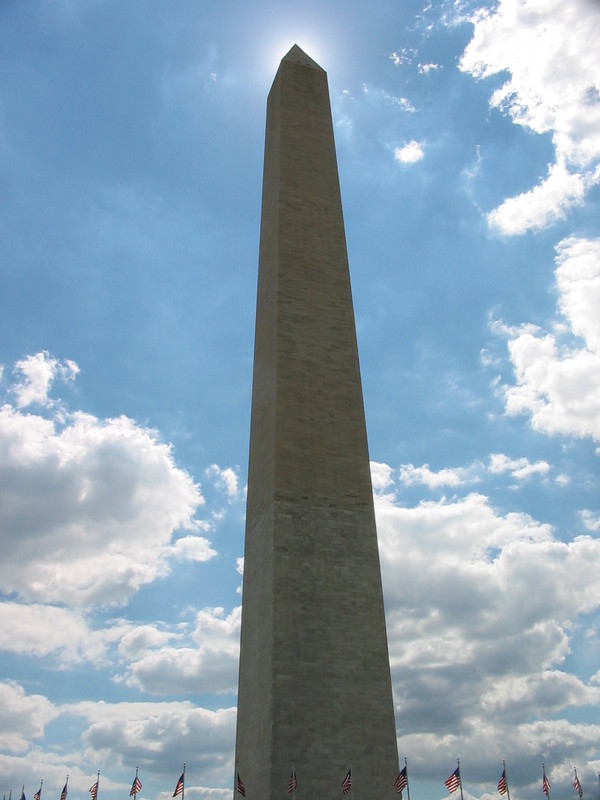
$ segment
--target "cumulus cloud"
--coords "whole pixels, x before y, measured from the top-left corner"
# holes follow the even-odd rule
[[[176,637],[158,636],[154,630],[145,630],[142,636],[143,646],[133,650],[132,643],[139,643],[139,633],[132,634],[122,647],[132,656],[126,679],[127,683],[149,693],[167,695],[191,692],[203,692],[234,693],[237,688],[241,607],[237,607],[227,616],[222,608],[204,609],[197,613],[193,630],[180,632]]]
[[[539,134],[551,134],[555,152],[555,162],[549,165],[548,174],[538,185],[523,193],[507,199],[489,214],[488,223],[505,234],[517,234],[545,227],[564,215],[574,205],[581,203],[586,192],[600,180],[600,93],[598,87],[600,60],[597,42],[600,37],[600,16],[593,0],[575,0],[567,4],[556,0],[501,0],[492,10],[478,10],[471,20],[474,27],[473,36],[461,58],[459,68],[479,79],[508,72],[510,77],[492,94],[490,105],[509,115],[514,122]]]
[[[70,412],[64,408],[46,408],[46,413],[25,413],[20,406],[33,401],[48,406],[48,389],[58,370],[58,362],[43,353],[19,362],[18,369],[30,377],[14,390],[20,405],[5,404],[0,410],[0,469],[4,477],[0,485],[0,505],[3,510],[0,531],[3,553],[0,565],[0,589],[30,602],[59,603],[84,606],[125,602],[137,589],[169,571],[170,555],[206,561],[215,554],[206,540],[195,534],[199,526],[194,515],[203,501],[199,487],[186,472],[176,466],[170,446],[161,442],[156,432],[140,426],[126,416],[102,420],[80,411]],[[174,539],[182,529],[190,533],[179,546]],[[78,367],[70,362],[69,375],[75,375]]]
[[[581,511],[581,517],[584,524],[587,529],[591,531],[600,531],[600,514],[591,511],[587,509]]]
[[[58,711],[46,698],[40,695],[27,695],[22,687],[15,683],[3,681],[0,685],[0,748],[10,753],[19,753],[26,752],[31,745],[31,741],[42,738],[46,725],[58,716]]]
[[[547,475],[550,469],[550,465],[546,461],[540,460],[533,463],[524,457],[516,459],[512,459],[504,454],[496,453],[490,455],[489,471],[494,474],[510,473],[512,477],[518,480],[524,480],[536,475],[541,476]]]
[[[600,687],[562,670],[577,619],[600,606],[600,589],[595,577],[600,561],[600,541],[588,535],[569,541],[561,541],[551,527],[523,513],[499,513],[485,496],[474,492],[460,499],[421,502],[410,509],[395,503],[392,490],[376,497],[376,510],[388,624],[388,635],[401,751],[409,755],[414,775],[430,776],[433,771],[446,769],[458,752],[469,755],[473,784],[489,782],[490,753],[504,753],[511,761],[511,773],[521,786],[527,783],[531,758],[576,752],[594,757],[598,727],[572,724],[562,717],[570,707],[594,707],[600,704]],[[540,709],[557,719],[538,723]],[[570,736],[568,748],[561,738],[567,732]]]
[[[43,406],[49,404],[49,392],[55,380],[66,382],[73,381],[79,371],[77,364],[70,360],[62,362],[50,357],[47,351],[43,351],[34,355],[30,355],[15,363],[13,373],[20,376],[20,380],[15,382],[12,388],[13,393],[16,398],[16,404],[18,408],[24,408],[35,403]]]
[[[389,465],[372,461],[370,464],[371,478],[374,491],[381,492],[392,485],[393,479],[393,470]]]
[[[413,464],[401,465],[399,476],[402,483],[408,486],[415,485],[425,485],[432,489],[443,487],[457,487],[477,480],[476,470],[476,466],[465,468],[444,468],[438,471],[431,470],[428,463],[416,468]]]
[[[102,703],[84,702],[63,706],[63,713],[81,717],[88,725],[83,737],[90,761],[99,763],[103,761],[120,766],[138,763],[141,770],[165,773],[173,772],[173,765],[180,762],[182,753],[189,752],[191,742],[202,742],[202,747],[194,749],[194,779],[205,784],[227,784],[230,778],[235,728],[236,709],[232,707],[213,711],[195,706],[189,701],[177,702],[144,702]]]
[[[536,477],[546,477],[550,471],[550,465],[545,461],[532,462],[525,457],[513,458],[501,453],[490,454],[488,465],[478,459],[465,467],[445,467],[439,470],[434,470],[426,463],[418,467],[411,463],[401,465],[397,472],[387,465],[371,462],[371,471],[374,490],[379,493],[386,491],[394,495],[394,477],[396,473],[400,483],[406,487],[425,486],[432,491],[440,489],[456,489],[479,483],[489,475],[509,474],[513,480],[524,481]]]
[[[33,603],[28,604],[6,601],[0,603],[0,650],[40,658],[50,655],[57,655],[64,666],[84,661],[97,662],[103,661],[108,646],[119,640],[127,629],[125,624],[112,625],[107,630],[92,630],[81,611]]]
[[[507,199],[487,215],[489,226],[507,234],[522,234],[529,230],[537,230],[547,227],[559,218],[565,218],[568,210],[583,203],[586,187],[584,179],[581,174],[569,172],[565,164],[561,162],[550,166],[547,179],[530,190],[519,195]]]
[[[533,428],[546,433],[600,439],[600,315],[596,312],[600,306],[600,240],[568,238],[561,241],[556,248],[556,283],[559,310],[565,318],[551,333],[526,323],[517,329],[497,325],[493,330],[508,337],[508,349],[514,372],[515,384],[502,387],[508,415],[529,414]]]
[[[421,160],[424,156],[423,145],[415,140],[411,140],[410,142],[406,143],[401,147],[395,147],[394,152],[394,158],[401,163],[415,163]]]

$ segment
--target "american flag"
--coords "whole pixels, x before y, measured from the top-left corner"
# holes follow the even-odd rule
[[[63,788],[60,796],[60,800],[66,800],[68,792],[67,786],[67,782],[66,782]]]
[[[136,776],[133,782],[130,792],[130,796],[134,796],[141,791],[142,787],[141,781],[139,779],[137,775]]]
[[[235,790],[236,790],[244,797],[246,796],[246,792],[244,784],[240,776],[238,771],[236,774],[235,786]]]
[[[98,790],[98,781],[97,781],[90,787],[89,791],[91,795],[91,800],[97,800]]]
[[[172,796],[175,797],[183,793],[184,789],[184,774],[183,772],[177,782],[175,789]]]
[[[583,791],[582,786],[576,774],[573,783],[573,785],[578,794],[581,799],[583,795]]]
[[[452,793],[457,790],[460,785],[461,780],[460,777],[460,769],[457,765],[457,767],[454,771],[448,778],[445,782],[445,784],[450,793]]]
[[[341,785],[342,785],[343,794],[346,795],[350,792],[352,784],[352,778],[351,769],[349,769]]]
[[[399,773],[394,784],[397,793],[401,794],[403,790],[408,784],[407,771],[406,765]]]
[[[295,771],[293,769],[288,783],[288,793],[291,793],[295,791],[297,787],[297,779]]]
[[[40,787],[38,791],[34,794],[34,800],[41,800],[42,789],[42,785],[40,785]]]
[[[498,792],[502,795],[506,793],[507,793],[507,784],[505,771],[504,769],[500,779],[498,783]]]
[[[544,769],[543,774],[543,792],[548,798],[549,796],[549,791],[551,787],[551,785],[546,775]]]

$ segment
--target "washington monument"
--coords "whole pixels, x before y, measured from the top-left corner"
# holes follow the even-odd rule
[[[285,800],[295,770],[297,800],[334,800],[343,798],[342,781],[353,800],[394,800],[398,758],[380,570],[354,318],[326,72],[295,45],[281,62],[268,98],[266,130],[252,401],[235,768],[243,782],[247,800]]]

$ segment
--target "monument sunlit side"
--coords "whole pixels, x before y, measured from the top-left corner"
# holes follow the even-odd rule
[[[292,768],[297,776],[296,800],[332,800],[343,797],[342,782],[351,769],[351,794],[358,800],[383,800],[397,797],[393,784],[399,768],[377,540],[351,290],[326,73],[296,45],[281,62],[268,98],[267,112],[251,424],[235,767],[243,782],[248,800],[283,800],[289,788]]]

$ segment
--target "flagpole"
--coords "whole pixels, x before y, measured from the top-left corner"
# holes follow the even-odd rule
[[[460,769],[460,760],[461,759],[457,758],[458,771],[459,779],[460,792],[461,796],[461,800],[464,800],[463,796],[462,777]]]
[[[405,765],[407,784],[406,786],[407,790],[407,800],[410,800],[410,791],[408,775],[407,763],[407,759],[405,756]]]
[[[295,766],[293,761],[292,766],[292,800],[295,800],[296,783],[295,776]]]
[[[544,792],[549,800],[550,800],[550,787],[549,783],[546,778],[545,771],[545,766],[544,762],[542,762],[543,774],[543,782]]]
[[[97,785],[96,800],[97,800],[98,795],[99,791],[99,786],[100,772],[98,769],[97,778]]]
[[[185,796],[185,769],[186,765],[184,761],[183,766],[183,779],[182,796],[182,800],[184,800]]]
[[[575,778],[574,783],[574,787],[580,799],[582,798],[583,794],[582,788],[578,778],[576,767],[574,765],[574,768],[573,766]]]
[[[138,774],[139,766],[136,765],[136,774],[134,784],[135,789],[134,794],[134,800],[138,799],[137,798],[137,786]]]
[[[503,758],[503,769],[506,785],[507,800],[510,800],[510,795],[508,779],[506,773],[506,768],[505,761]]]

